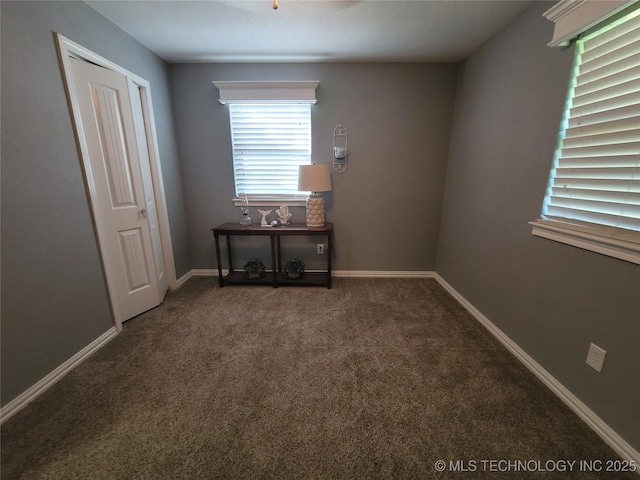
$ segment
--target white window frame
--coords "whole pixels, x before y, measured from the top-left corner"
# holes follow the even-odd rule
[[[533,226],[532,234],[541,237],[581,248],[637,264],[640,264],[640,232],[630,229],[610,227],[586,222],[556,217],[546,218],[543,213],[542,218],[529,223]],[[583,32],[593,25],[593,21],[583,20],[584,26]],[[564,21],[567,21],[566,16],[572,11],[568,10],[564,16]],[[560,2],[559,5],[568,5],[567,2]],[[629,2],[617,2],[619,7],[621,3]],[[559,43],[551,42],[554,46]],[[582,5],[587,3],[582,1]],[[582,32],[573,32],[574,34]]]
[[[219,103],[224,104],[269,104],[298,103],[313,104],[317,102],[315,94],[319,81],[278,81],[274,82],[232,81],[213,81],[214,85],[219,89]],[[291,206],[305,206],[308,193],[300,192],[300,196],[294,195],[281,196],[277,195],[248,195],[249,203],[253,206],[259,206],[272,207],[284,205]],[[235,206],[243,205],[243,199],[237,196],[232,199]],[[234,192],[236,183],[234,177]]]

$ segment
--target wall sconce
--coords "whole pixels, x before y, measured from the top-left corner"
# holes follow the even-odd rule
[[[347,128],[340,124],[334,128],[333,165],[333,169],[338,173],[342,173],[347,169],[348,151],[348,141]]]

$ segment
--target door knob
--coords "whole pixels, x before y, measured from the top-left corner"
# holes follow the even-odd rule
[[[141,209],[140,214],[145,218],[149,217],[148,216],[148,213],[146,209],[142,208],[144,209]]]

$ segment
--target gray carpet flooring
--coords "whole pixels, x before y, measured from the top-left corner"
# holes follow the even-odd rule
[[[432,279],[336,279],[333,290],[321,288],[218,287],[213,278],[193,278],[178,291],[170,292],[163,305],[126,323],[121,334],[2,426],[2,479],[431,479],[605,479],[638,479],[638,475],[591,472],[558,461],[587,461],[617,459],[617,455],[511,355]]]

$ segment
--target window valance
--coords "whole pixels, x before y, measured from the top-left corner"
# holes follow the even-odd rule
[[[213,81],[214,85],[219,89],[219,102],[223,104],[230,103],[301,103],[314,104],[317,102],[315,94],[319,81],[285,81],[263,82],[241,81]]]
[[[555,23],[553,38],[548,45],[553,47],[567,45],[570,41],[581,33],[601,22],[628,6],[636,2],[638,0],[561,0],[555,5],[543,14],[546,18]]]

